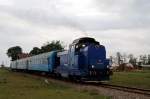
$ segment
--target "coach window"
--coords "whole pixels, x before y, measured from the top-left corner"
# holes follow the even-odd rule
[[[40,62],[40,64],[43,64],[43,59],[41,57]]]
[[[47,58],[44,58],[44,64],[49,64],[47,62]]]
[[[46,64],[46,60],[47,59],[43,58],[43,64]]]
[[[44,58],[42,58],[42,64],[44,64]]]
[[[36,64],[36,57],[34,60],[34,64]]]
[[[46,64],[46,58],[44,56],[43,60],[44,58],[44,64]]]

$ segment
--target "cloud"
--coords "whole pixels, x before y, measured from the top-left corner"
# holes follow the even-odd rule
[[[117,51],[133,53],[138,55],[144,53],[148,53],[150,49],[149,45],[150,43],[149,39],[150,37],[150,11],[149,13],[150,5],[150,1],[148,0],[88,0],[76,0],[72,1],[68,0],[20,0],[0,0],[0,41],[1,49],[0,62],[4,60],[9,60],[5,54],[7,49],[12,46],[21,45],[25,52],[31,51],[32,47],[36,46],[40,47],[44,42],[54,40],[59,40],[64,41],[64,44],[68,46],[73,40],[79,37],[85,36],[89,36],[94,37],[99,41],[107,47],[108,56]]]

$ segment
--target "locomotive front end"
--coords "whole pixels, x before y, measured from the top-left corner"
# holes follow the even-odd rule
[[[81,80],[94,81],[102,81],[109,80],[110,75],[111,73],[110,68],[109,59],[106,59],[106,51],[104,46],[99,44],[100,43],[94,40],[96,39],[87,38],[89,39],[84,39],[84,40],[77,44],[76,45],[76,50],[75,48],[76,54],[77,56],[78,54],[78,65],[81,72]]]
[[[103,45],[95,44],[97,45],[93,44],[91,44],[86,48],[88,49],[84,52],[88,53],[85,55],[87,55],[85,59],[87,60],[87,63],[86,63],[88,67],[88,75],[87,77],[91,80],[99,80],[97,81],[109,80],[110,72],[110,70],[109,59],[106,59],[106,51],[104,46]]]

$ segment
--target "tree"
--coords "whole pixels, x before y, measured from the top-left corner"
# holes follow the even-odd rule
[[[7,56],[12,58],[10,59],[13,61],[19,59],[18,56],[20,54],[22,54],[22,48],[19,46],[14,46],[16,47],[12,47],[7,50]]]
[[[112,65],[114,61],[112,60],[114,59],[113,56],[110,56],[109,60],[110,58],[110,64]]]
[[[129,54],[128,58],[129,57],[131,59],[135,58],[134,57],[134,55],[133,54]]]
[[[134,59],[134,58],[133,54],[129,54],[128,58],[129,56],[129,63],[132,63]]]
[[[47,52],[58,50],[63,50],[64,48],[60,41],[51,41],[53,42],[48,42],[41,47],[41,51],[42,53]]]
[[[127,54],[125,53],[123,53],[122,57],[123,63],[127,63]]]
[[[137,59],[133,57],[135,56],[132,54],[131,54],[127,57],[129,57],[129,63],[130,63],[135,66],[136,66]]]
[[[147,61],[147,56],[145,55],[143,55],[143,64],[146,65]]]
[[[30,53],[31,56],[40,54],[41,53],[41,49],[37,47],[35,47],[30,51],[29,55]]]

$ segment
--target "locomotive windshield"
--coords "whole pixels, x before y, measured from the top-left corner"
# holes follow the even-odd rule
[[[99,45],[99,42],[95,41],[95,39],[86,37],[87,38],[82,38],[78,39],[73,42],[75,45],[75,51],[77,54],[80,50],[80,49],[84,48],[89,45],[91,44],[98,45]]]
[[[95,39],[94,38],[84,37],[85,38],[81,38],[73,41],[74,44],[87,43],[92,43],[99,44],[99,42],[95,41]]]

